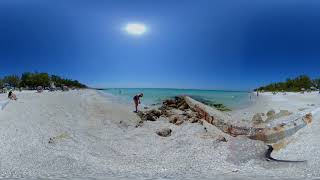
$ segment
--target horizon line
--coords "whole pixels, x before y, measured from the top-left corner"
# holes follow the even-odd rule
[[[198,88],[181,88],[159,87],[112,87],[106,88],[94,87],[90,87],[88,88],[97,89],[107,90],[110,89],[164,89],[181,90],[194,90],[211,91],[222,91],[239,92],[252,92],[249,90],[238,90],[222,89],[216,89],[202,88],[204,89]]]

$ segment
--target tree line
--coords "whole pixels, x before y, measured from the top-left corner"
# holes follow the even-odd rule
[[[272,83],[268,85],[259,87],[260,88],[255,89],[255,91],[259,90],[260,91],[273,91],[271,92],[278,91],[282,91],[295,92],[300,91],[303,89],[307,90],[312,89],[320,89],[320,78],[315,79],[311,79],[309,76],[305,75],[301,75],[297,77],[292,79],[290,78],[283,82]]]
[[[87,86],[83,84],[76,80],[68,79],[55,75],[50,75],[47,73],[36,73],[26,72],[21,75],[22,76],[16,75],[11,75],[5,76],[2,78],[0,78],[0,88],[5,88],[3,87],[8,86],[16,88],[35,88],[39,86],[46,87],[50,87],[51,82],[53,82],[54,83],[56,87],[60,87],[65,86],[79,88],[87,88]]]

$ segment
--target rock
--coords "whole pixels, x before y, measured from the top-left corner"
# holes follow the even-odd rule
[[[169,104],[168,107],[173,108],[177,108],[176,104]]]
[[[143,120],[139,121],[137,125],[135,127],[137,128],[142,126],[143,125],[143,121],[141,121]]]
[[[146,114],[145,118],[146,118],[147,121],[156,121],[156,117],[151,114]]]
[[[50,144],[54,143],[54,139],[53,138],[49,138],[48,144],[49,143]]]
[[[197,123],[198,121],[198,119],[194,117],[188,120],[192,123]]]
[[[310,124],[312,121],[313,117],[311,113],[309,113],[305,115],[303,119],[307,124]]]
[[[143,112],[139,111],[137,114],[143,122],[144,121],[156,121],[156,119],[160,117],[162,115],[161,111],[153,109],[145,112]]]
[[[271,109],[273,110],[269,110],[266,114],[267,118],[273,118],[273,117],[275,114],[275,110]]]
[[[136,114],[141,118],[139,119],[143,119],[145,115],[142,111],[138,111]]]
[[[219,135],[217,139],[218,142],[227,142],[227,140],[224,136],[220,135]]]
[[[287,110],[280,110],[280,112],[275,115],[277,115],[281,117],[284,116],[288,116],[292,114],[292,113]]]
[[[260,113],[256,113],[253,117],[252,120],[253,124],[259,124],[263,123],[263,121]]]
[[[170,136],[172,131],[170,128],[164,128],[160,130],[159,130],[156,132],[159,136],[166,137]]]
[[[179,119],[179,121],[178,119],[175,123],[175,125],[179,125],[183,124],[184,121]]]
[[[292,114],[292,112],[290,112],[287,110],[280,110],[280,112],[268,117],[266,120],[266,122],[270,122],[271,120],[278,119],[283,117],[288,116]]]
[[[183,104],[179,106],[180,111],[181,110],[185,110],[189,108],[189,106],[185,103],[183,103]]]
[[[165,100],[163,104],[170,106],[168,105],[173,105],[174,104],[175,106],[176,102],[176,101],[172,99],[169,99]]]
[[[145,108],[144,106],[144,109],[148,109],[150,108],[146,106]]]
[[[175,124],[178,120],[178,116],[173,116],[169,117],[169,122]]]
[[[148,113],[159,118],[162,114],[161,111],[154,109],[153,109],[148,112]]]

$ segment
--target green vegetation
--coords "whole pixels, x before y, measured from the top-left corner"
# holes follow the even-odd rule
[[[7,85],[11,87],[15,87],[20,88],[20,87],[33,89],[39,86],[46,87],[50,87],[50,83],[54,83],[56,87],[60,87],[65,86],[79,88],[86,88],[87,86],[83,84],[76,80],[67,79],[60,77],[56,75],[51,75],[51,76],[47,73],[34,73],[26,72],[21,75],[21,77],[17,75],[9,75],[2,78],[2,80],[0,77],[0,88],[2,88]]]
[[[8,84],[13,87],[17,87],[19,84],[20,79],[19,76],[15,75],[8,75],[10,76],[5,76],[2,81],[3,81],[4,84]]]
[[[320,86],[320,79],[315,79],[313,80],[306,75],[301,75],[293,79],[288,78],[285,82],[282,82],[272,83],[268,85],[260,87],[257,89],[255,89],[255,91],[259,90],[260,91],[273,91],[271,92],[279,91],[283,91],[294,92],[301,91],[301,89],[310,90],[308,89],[318,88],[319,90]]]

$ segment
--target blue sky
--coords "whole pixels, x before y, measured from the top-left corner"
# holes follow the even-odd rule
[[[35,1],[9,0],[0,0],[0,76],[7,74],[19,74],[25,71],[47,72],[79,80],[91,86],[102,87],[162,87],[248,90],[268,83],[282,80],[302,74],[307,74],[313,77],[320,77],[320,2],[308,0],[292,0],[288,1],[262,0],[141,0],[76,0]],[[135,22],[146,24],[148,32],[141,36],[134,36],[122,31],[125,24]]]

